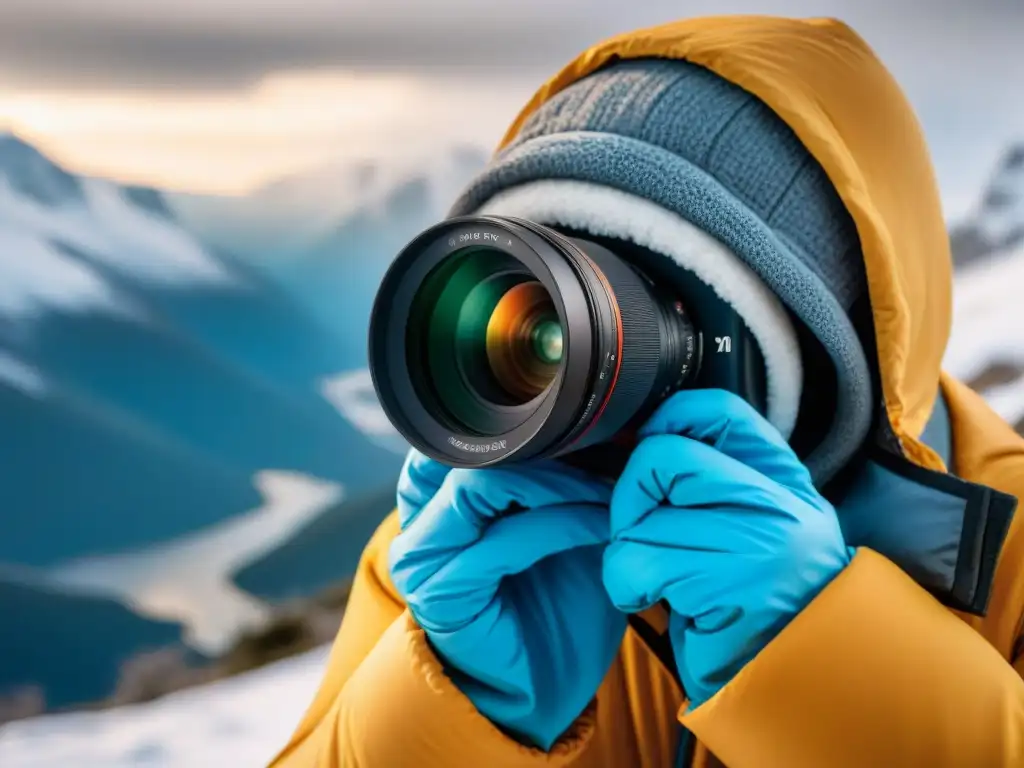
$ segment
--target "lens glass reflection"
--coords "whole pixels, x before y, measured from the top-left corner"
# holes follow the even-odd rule
[[[554,305],[546,289],[537,281],[528,281],[512,286],[501,296],[487,320],[486,335],[486,348],[489,367],[496,380],[509,396],[520,402],[525,402],[539,395],[554,380],[562,355],[562,332]]]
[[[509,409],[523,410],[523,421],[530,413],[529,406],[551,386],[558,374],[564,354],[564,333],[553,301],[546,288],[517,261],[498,249],[475,248],[450,256],[426,278],[413,303],[407,337],[411,354],[418,355],[423,367],[420,382],[430,383],[434,396],[448,413],[465,428],[485,435],[508,428]]]

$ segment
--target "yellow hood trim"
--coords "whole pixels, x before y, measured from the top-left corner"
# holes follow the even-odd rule
[[[857,226],[865,262],[876,333],[882,388],[889,420],[908,457],[920,466],[943,470],[943,461],[918,439],[933,409],[951,318],[952,269],[948,238],[933,170],[921,129],[899,86],[865,42],[844,23],[830,19],[792,19],[758,16],[721,16],[686,20],[615,36],[585,51],[538,90],[507,131],[499,150],[512,142],[529,116],[556,93],[598,69],[620,59],[651,58],[684,59],[707,68],[758,97],[787,122],[828,175]]]

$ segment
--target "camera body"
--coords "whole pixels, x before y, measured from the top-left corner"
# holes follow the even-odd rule
[[[684,388],[722,388],[738,394],[764,414],[766,407],[766,375],[763,356],[748,328],[733,308],[691,272],[650,251],[625,242],[595,238],[510,217],[478,216],[447,219],[417,236],[398,254],[379,287],[370,322],[370,369],[376,393],[388,418],[412,446],[438,461],[456,467],[487,467],[501,462],[557,457],[606,473],[614,472],[631,444],[633,430],[672,392]]]

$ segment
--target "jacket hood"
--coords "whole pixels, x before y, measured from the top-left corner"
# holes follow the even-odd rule
[[[824,170],[853,219],[861,242],[873,315],[882,392],[887,417],[908,458],[925,468],[944,469],[942,459],[919,439],[934,407],[951,320],[952,264],[935,176],[920,126],[899,86],[866,43],[844,23],[830,19],[792,19],[758,16],[720,16],[686,20],[615,36],[585,51],[542,86],[514,120],[498,150],[513,142],[527,119],[552,96],[590,74],[618,60],[648,58],[679,59],[700,65],[756,96],[786,122]]]

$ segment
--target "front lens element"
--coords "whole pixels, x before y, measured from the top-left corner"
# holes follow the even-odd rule
[[[562,331],[552,299],[540,282],[532,280],[514,285],[501,297],[489,318],[486,335],[486,346],[490,369],[498,385],[516,402],[525,403],[540,395],[555,378],[562,355]]]
[[[482,435],[494,434],[524,421],[535,409],[535,401],[556,379],[562,359],[562,329],[552,298],[542,284],[516,260],[493,248],[471,248],[448,256],[427,278],[413,301],[407,339],[420,390],[428,390],[458,428]]]

